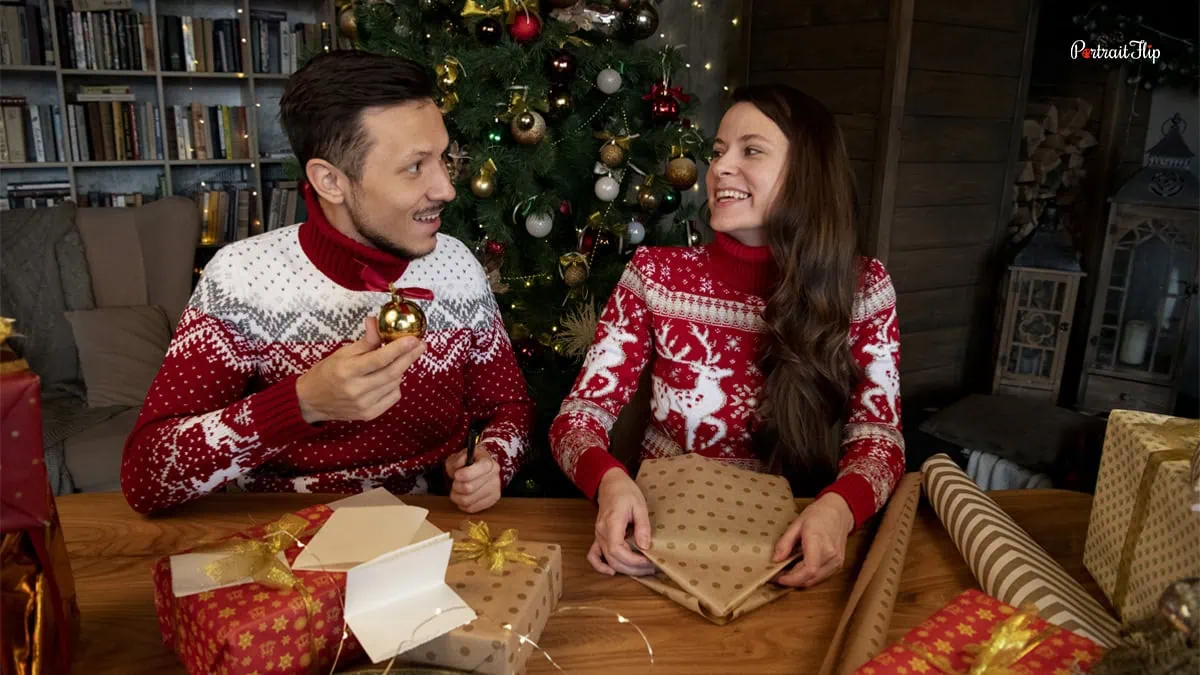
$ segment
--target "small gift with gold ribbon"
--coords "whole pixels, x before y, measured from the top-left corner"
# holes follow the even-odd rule
[[[0,455],[0,644],[0,673],[19,675],[70,672],[73,645],[78,635],[79,613],[71,568],[44,459],[40,381],[29,365],[4,343],[14,333],[12,320],[0,317],[0,426],[3,430],[3,451]]]
[[[977,590],[971,590],[963,593],[863,666],[857,672],[864,675],[890,675],[904,673],[917,673],[949,675],[1013,675],[1029,673],[1086,673],[1103,654],[1103,648],[1096,643],[1044,621],[1033,606],[1019,610]]]
[[[454,547],[444,581],[476,612],[476,620],[401,655],[404,661],[487,675],[505,675],[522,672],[562,594],[561,550],[559,545],[521,540],[516,529],[495,530],[486,523],[467,521],[454,533]]]
[[[1140,621],[1155,613],[1159,596],[1170,583],[1178,579],[1200,576],[1200,517],[1192,510],[1193,494],[1191,467],[1200,452],[1200,421],[1138,411],[1114,410],[1109,417],[1084,552],[1083,562],[1125,623]]]

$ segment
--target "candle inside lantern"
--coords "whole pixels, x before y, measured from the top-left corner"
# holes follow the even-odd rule
[[[1144,362],[1150,337],[1150,325],[1147,321],[1133,320],[1126,323],[1120,350],[1120,361],[1124,364],[1134,366],[1141,366]]]

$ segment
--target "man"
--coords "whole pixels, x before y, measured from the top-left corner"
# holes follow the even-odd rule
[[[289,79],[281,104],[281,122],[303,170],[308,220],[224,247],[205,269],[123,452],[122,488],[128,502],[140,513],[152,513],[204,495],[232,482],[247,490],[347,493],[381,486],[401,494],[447,484],[453,501],[467,513],[491,507],[521,464],[534,410],[482,268],[463,243],[438,233],[440,212],[455,196],[443,159],[449,140],[426,73],[416,63],[352,50],[318,56]],[[426,339],[407,338],[382,344],[373,316],[388,299],[387,286],[407,289],[427,315]],[[463,449],[470,422],[487,421],[470,467]]]

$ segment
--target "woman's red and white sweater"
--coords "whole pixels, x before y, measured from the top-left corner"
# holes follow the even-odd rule
[[[319,204],[309,198],[309,221],[226,246],[208,264],[182,319],[124,451],[121,479],[123,492],[133,509],[146,514],[202,496],[233,481],[246,490],[353,493],[380,486],[397,493],[422,491],[441,479],[443,460],[464,446],[470,421],[487,420],[479,443],[499,462],[503,485],[508,483],[523,461],[534,410],[482,266],[462,242],[439,234],[434,253],[409,261],[360,244],[337,232],[324,217]],[[402,400],[374,421],[306,423],[300,414],[295,380],[317,362],[362,335],[364,317],[377,312],[390,296],[370,289],[369,278],[432,291],[433,301],[416,300],[427,316],[426,353],[404,374]]]
[[[693,452],[755,470],[764,469],[750,444],[765,380],[757,362],[766,327],[762,318],[773,275],[769,248],[748,247],[721,233],[711,245],[693,248],[654,247],[638,249],[602,313],[594,343],[573,388],[550,430],[552,452],[563,470],[589,498],[593,498],[604,472],[624,466],[608,452],[609,433],[618,415],[636,391],[644,367],[651,365],[653,416],[642,443],[642,459]],[[893,284],[880,261],[864,258],[859,289],[854,304],[849,338],[852,354],[864,374],[851,394],[843,428],[838,477],[825,491],[840,494],[850,506],[858,526],[880,509],[905,470],[904,445],[900,430],[899,343]]]

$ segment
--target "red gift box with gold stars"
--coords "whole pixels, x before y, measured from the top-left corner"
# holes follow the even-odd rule
[[[291,588],[279,588],[265,583],[253,582],[180,597],[174,597],[170,557],[159,559],[153,569],[156,610],[164,642],[175,651],[190,674],[283,673],[329,672],[335,661],[340,668],[362,659],[364,651],[344,624],[342,606],[346,574],[335,572],[287,571]],[[229,554],[245,554],[246,548],[260,544],[273,556],[281,550],[290,567],[303,548],[296,542],[307,543],[333,512],[327,505],[316,505],[284,517],[279,521],[243,532],[222,545]],[[281,526],[289,530],[287,535],[279,534]]]
[[[860,675],[967,674],[981,659],[1003,672],[1024,674],[1069,675],[1074,672],[1087,672],[1103,654],[1103,647],[1087,639],[1043,621],[1031,611],[1020,611],[979,591],[971,590],[963,593],[858,670]]]

